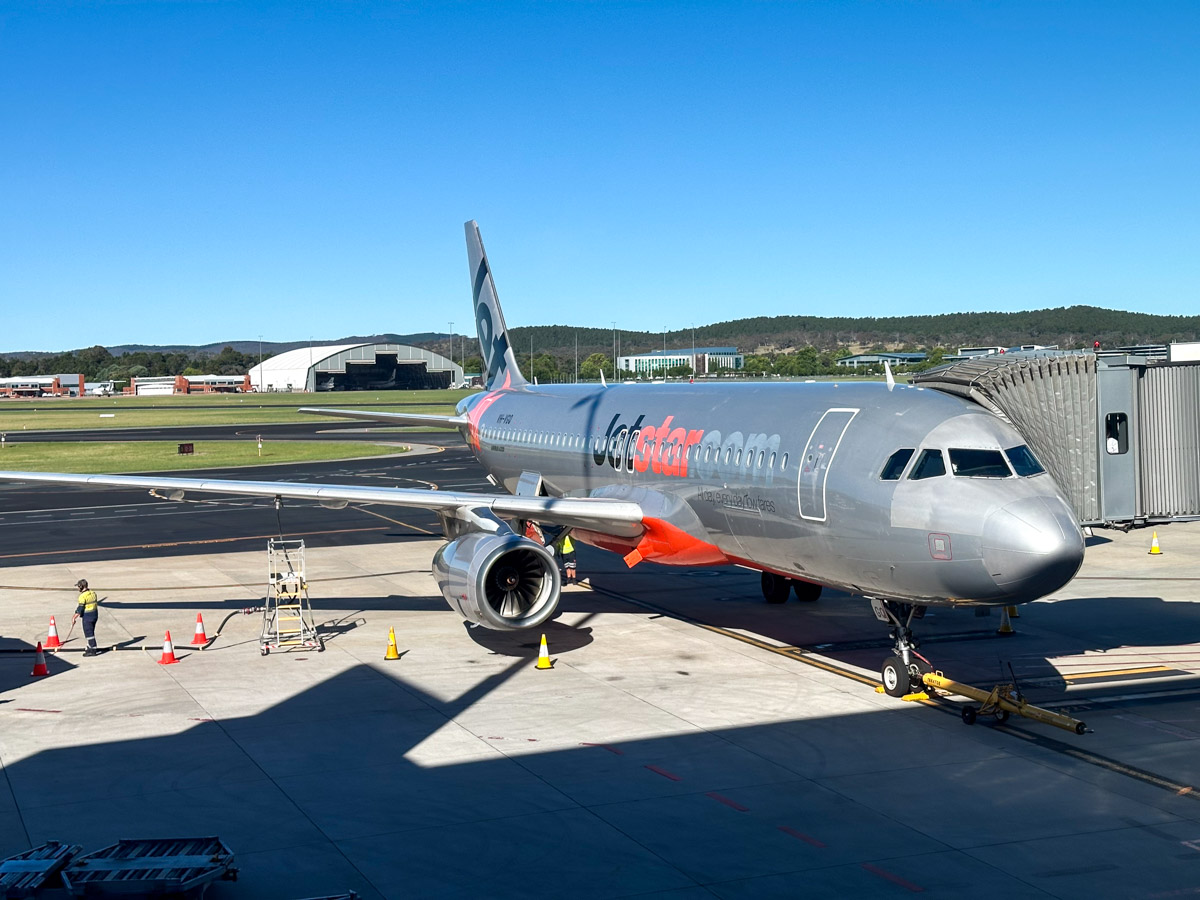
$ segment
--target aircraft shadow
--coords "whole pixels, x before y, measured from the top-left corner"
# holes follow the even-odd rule
[[[54,838],[95,850],[119,838],[217,834],[238,854],[239,882],[213,884],[209,900],[357,893],[363,897],[529,897],[530,888],[550,885],[556,896],[593,898],[665,893],[681,897],[871,897],[918,890],[934,896],[988,898],[1132,893],[1192,889],[1195,875],[1179,844],[1194,836],[1193,802],[1158,788],[1090,783],[1080,762],[1033,749],[984,727],[968,728],[926,709],[835,714],[810,710],[766,723],[699,728],[659,707],[684,710],[697,683],[659,671],[648,681],[607,693],[578,680],[578,671],[539,675],[517,696],[499,689],[530,664],[521,657],[457,693],[429,692],[400,670],[359,665],[248,713],[230,705],[230,687],[209,686],[203,702],[229,711],[171,734],[128,738],[130,726],[97,718],[75,746],[54,738],[54,748],[21,756],[9,730],[0,804],[21,814],[0,817],[0,858]],[[614,704],[629,689],[656,699],[648,714],[662,717],[657,734],[638,737]],[[130,697],[125,712],[136,716],[156,709],[155,700]],[[574,718],[563,715],[563,696],[589,690],[596,696],[574,700]],[[1095,829],[1097,820],[1121,823],[1115,831]]]

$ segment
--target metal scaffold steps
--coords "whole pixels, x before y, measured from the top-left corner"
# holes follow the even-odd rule
[[[320,652],[324,650],[324,645],[314,622],[306,577],[305,545],[303,540],[268,539],[268,579],[266,600],[263,609],[263,621],[259,644],[262,655],[266,656],[273,650],[304,648],[315,648]]]

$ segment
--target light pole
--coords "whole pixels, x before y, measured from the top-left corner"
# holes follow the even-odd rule
[[[613,329],[613,352],[614,374],[614,379],[617,371],[617,355],[616,332],[616,323],[614,319],[612,323]]]
[[[453,354],[453,328],[454,324],[453,321],[449,321],[450,331],[449,337],[450,351],[450,360],[453,366],[454,361]]]
[[[263,384],[262,357],[262,336],[261,333],[258,337],[259,347],[259,366],[258,364],[259,372],[259,392],[262,392]]]
[[[692,339],[691,367],[693,378],[696,373],[696,359],[694,322],[691,323]]]

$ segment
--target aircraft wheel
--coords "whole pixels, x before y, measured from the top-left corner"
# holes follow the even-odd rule
[[[822,585],[798,580],[792,580],[792,587],[795,595],[798,600],[806,602],[816,601],[820,598],[823,589]]]
[[[910,693],[910,674],[900,658],[893,656],[884,661],[881,672],[882,683],[886,694],[898,698]]]
[[[977,711],[974,707],[968,706],[964,706],[961,711],[961,717],[964,724],[971,725],[975,724],[977,716]]]
[[[791,588],[790,579],[765,571],[761,575],[761,587],[763,595],[768,603],[778,604],[786,602]]]

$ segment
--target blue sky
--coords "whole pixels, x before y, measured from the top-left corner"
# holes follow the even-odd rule
[[[328,339],[363,333],[465,330],[470,311],[462,222],[479,220],[509,325],[554,323],[658,331],[752,315],[882,315],[1028,309],[1078,304],[1178,315],[1200,313],[1200,4],[1072,2],[692,3],[33,3],[5,2],[0,14],[0,350],[61,350],[96,344]]]

